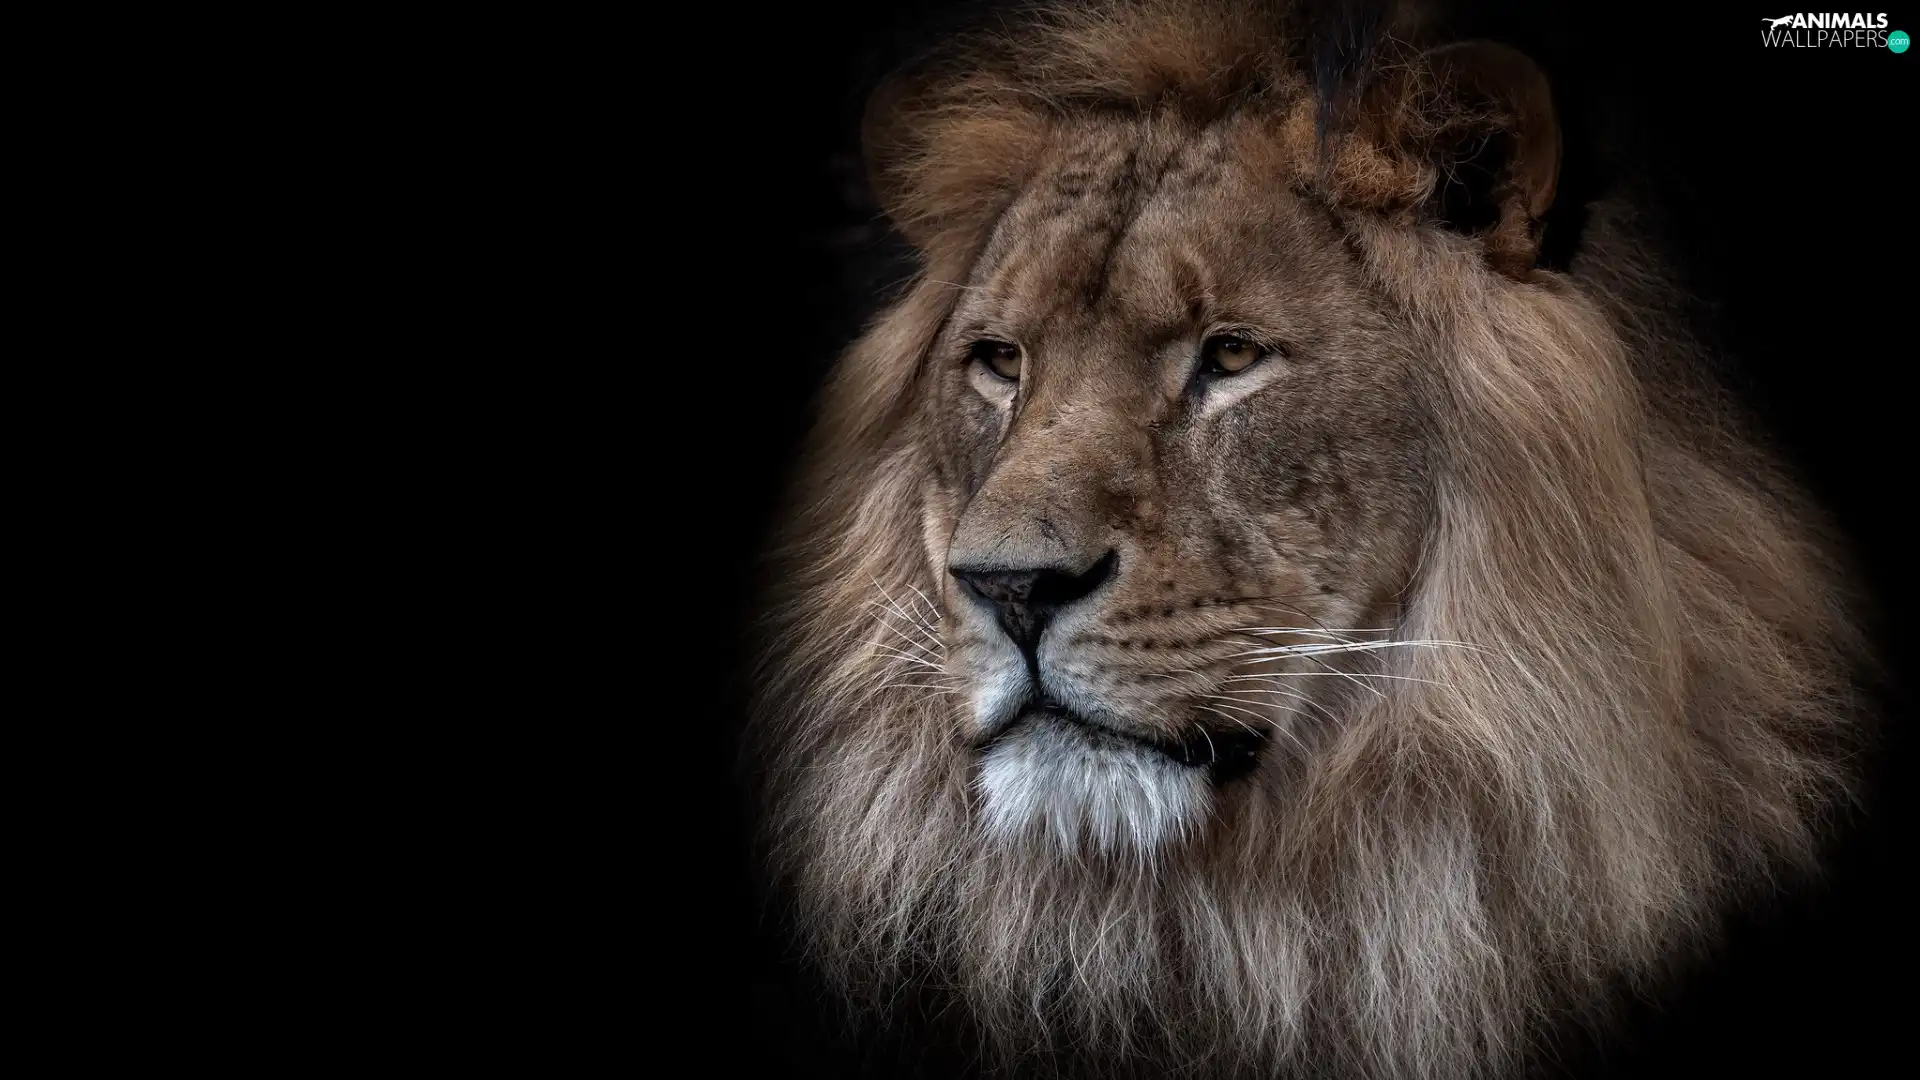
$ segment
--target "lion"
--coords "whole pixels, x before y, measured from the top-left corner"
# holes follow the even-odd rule
[[[1358,48],[1321,49],[1300,11],[1238,0],[1132,0],[1037,9],[914,64],[874,94],[864,131],[872,185],[917,268],[831,375],[777,547],[751,743],[769,869],[805,953],[842,997],[883,1024],[908,999],[964,1028],[987,1069],[1376,1077],[1512,1076],[1567,1026],[1601,1029],[1620,988],[1660,987],[1751,897],[1818,869],[1823,840],[1853,787],[1868,643],[1842,543],[1714,374],[1624,201],[1595,201],[1570,262],[1551,269],[1539,254],[1561,160],[1550,87],[1524,54],[1491,42],[1431,40],[1417,12],[1382,17]]]

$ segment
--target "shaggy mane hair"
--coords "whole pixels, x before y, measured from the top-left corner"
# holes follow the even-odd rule
[[[1657,984],[1741,902],[1814,864],[1826,818],[1845,797],[1862,641],[1831,541],[1815,513],[1708,377],[1621,205],[1597,203],[1569,273],[1489,274],[1483,253],[1416,222],[1444,170],[1402,150],[1406,132],[1484,123],[1485,114],[1435,114],[1436,82],[1417,68],[1418,23],[1382,17],[1324,48],[1300,15],[1249,2],[1138,2],[1042,8],[925,63],[883,92],[868,133],[881,198],[921,255],[920,271],[842,359],[828,385],[776,559],[751,743],[770,869],[808,955],[842,995],[884,1018],[904,987],[954,1009],[994,1065],[1073,1063],[1110,1074],[1133,1063],[1217,1075],[1235,1068],[1345,1076],[1492,1076],[1523,1064],[1555,1023],[1598,1024],[1616,987]],[[1075,859],[982,836],[949,698],[903,675],[891,635],[940,625],[939,537],[925,535],[924,357],[984,236],[1058,116],[1162,109],[1204,120],[1240,112],[1270,119],[1277,176],[1340,216],[1368,277],[1424,345],[1442,414],[1432,518],[1398,632],[1476,648],[1398,650],[1388,670],[1408,677],[1355,710],[1292,786],[1218,822],[1206,841],[1130,859]]]

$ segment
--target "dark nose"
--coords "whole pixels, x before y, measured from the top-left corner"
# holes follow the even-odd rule
[[[952,575],[961,582],[963,589],[992,605],[1002,628],[1033,664],[1040,637],[1057,612],[1089,595],[1114,573],[1118,553],[1110,551],[1086,570],[1074,571],[1056,567],[1029,569],[984,568],[980,569],[949,568]]]

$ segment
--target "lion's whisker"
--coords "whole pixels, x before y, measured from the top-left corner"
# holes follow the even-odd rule
[[[926,605],[930,614],[937,620],[941,616],[940,609],[927,595],[910,582],[905,583]],[[932,621],[928,619],[928,625],[932,626]]]
[[[1231,659],[1248,656],[1308,656],[1355,652],[1366,652],[1405,647],[1432,648],[1454,647],[1486,652],[1484,648],[1471,643],[1436,639],[1411,639],[1407,640],[1361,642],[1338,644],[1314,644],[1271,646],[1259,647],[1232,654],[1223,659]]]
[[[877,591],[891,604],[905,616],[907,605],[903,603],[896,597],[873,575],[869,574],[869,578],[875,586]],[[928,601],[926,595],[921,591],[910,581],[904,581],[902,585],[911,590],[937,614],[939,609]]]
[[[1254,716],[1276,733],[1286,738],[1304,754],[1307,749],[1303,741],[1292,731],[1273,717],[1260,714],[1239,704],[1215,695],[1209,695],[1207,699],[1217,703],[1218,707],[1234,709]],[[1304,702],[1308,699],[1299,698]]]
[[[1237,656],[1257,655],[1264,656],[1268,660],[1286,657],[1298,657],[1309,661],[1325,669],[1325,674],[1334,674],[1346,678],[1377,696],[1385,697],[1378,689],[1359,682],[1353,674],[1335,669],[1314,658],[1324,651],[1340,652],[1360,650],[1344,646],[1328,646],[1319,651],[1305,651],[1296,648],[1282,647],[1270,650],[1254,650],[1250,653],[1239,653],[1224,659],[1233,659]],[[1263,662],[1265,660],[1252,660],[1235,666],[1244,667]]]
[[[1241,720],[1226,713],[1212,706],[1201,704],[1197,707],[1236,724],[1254,736],[1261,737],[1259,732]]]
[[[952,687],[930,684],[889,682],[881,685],[878,689],[919,689],[930,690],[945,695],[959,696],[961,691]]]
[[[868,641],[869,645],[885,653],[908,663],[939,671],[945,671],[944,665],[934,662],[926,657],[901,651],[884,642]]]
[[[1294,634],[1325,636],[1345,640],[1344,635],[1353,634],[1382,633],[1391,633],[1396,628],[1351,628],[1329,629],[1280,626],[1282,627],[1253,627],[1235,628],[1230,632],[1263,635]]]
[[[880,619],[879,624],[899,635],[901,645],[923,651],[929,655],[938,655],[948,650],[936,637],[924,641],[885,619]]]
[[[872,601],[867,602],[880,610],[897,616],[911,627],[921,633],[934,648],[944,648],[943,642],[925,626],[908,614],[892,601],[891,597],[886,597],[887,602],[884,606],[878,602]],[[883,625],[893,625],[883,621]]]
[[[921,659],[929,661],[936,661],[941,657],[932,650],[912,639],[905,637],[899,629],[886,624],[881,624],[903,638],[899,645],[887,641],[869,640],[868,644],[885,648],[899,650]]]
[[[1330,722],[1338,724],[1338,718],[1323,705],[1306,695],[1287,689],[1277,687],[1266,690],[1225,690],[1225,694],[1276,694],[1294,699],[1316,710]]]
[[[1335,674],[1364,679],[1381,679],[1411,682],[1444,687],[1448,685],[1438,681],[1409,676],[1370,672],[1305,671],[1285,673],[1228,675],[1226,681],[1264,679],[1276,677],[1305,676],[1323,676]]]
[[[1245,707],[1245,703],[1235,703],[1216,695],[1206,695],[1207,700],[1212,700],[1221,703],[1223,707],[1227,707],[1254,717],[1264,723],[1270,722],[1270,718],[1265,716],[1250,708]]]

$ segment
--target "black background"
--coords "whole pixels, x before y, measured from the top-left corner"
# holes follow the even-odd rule
[[[610,577],[634,588],[601,606],[582,656],[613,665],[612,708],[541,760],[547,787],[568,791],[570,771],[614,790],[601,801],[569,792],[558,818],[608,815],[540,854],[531,873],[549,875],[553,892],[598,891],[615,932],[575,931],[576,948],[521,956],[564,1005],[562,1041],[622,1022],[621,1000],[667,988],[679,1007],[669,1031],[635,1041],[689,1052],[703,1070],[755,1064],[833,1076],[805,994],[788,981],[757,913],[731,772],[740,687],[738,642],[752,604],[750,565],[819,378],[904,267],[859,186],[855,129],[871,81],[956,5],[862,1],[830,5],[688,10],[698,27],[654,28],[565,98],[601,96],[539,139],[562,175],[543,188],[565,203],[570,168],[608,199],[564,218],[591,235],[574,241],[604,257],[566,269],[562,315],[607,299],[627,347],[590,351],[587,380],[563,393],[554,426],[565,430],[569,395],[613,455],[556,490],[556,519],[638,536],[632,550],[614,553]],[[1906,671],[1916,574],[1908,560],[1913,423],[1905,394],[1912,347],[1913,102],[1920,56],[1872,49],[1762,49],[1762,9],[1628,15],[1616,4],[1470,6],[1458,26],[1525,47],[1554,79],[1568,139],[1567,201],[1610,178],[1586,150],[1604,130],[1633,148],[1665,214],[1666,243],[1740,373],[1741,386],[1856,543],[1886,620],[1881,641],[1896,671]],[[1900,882],[1909,845],[1905,706],[1896,704],[1894,737],[1872,795],[1873,822],[1839,851],[1832,893],[1742,926],[1711,970],[1665,1011],[1639,1016],[1617,1075],[1870,1076],[1905,1071],[1909,991],[1898,976],[1913,928]],[[660,796],[665,809],[631,810],[623,783]],[[1918,9],[1892,13],[1892,26],[1920,33]],[[580,862],[601,857],[622,869],[581,871]]]

